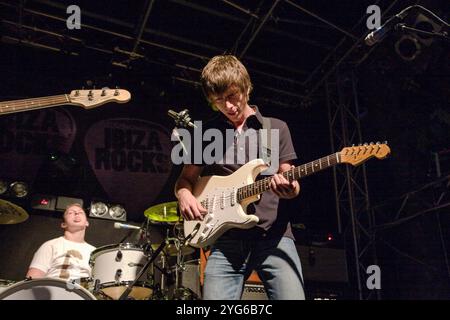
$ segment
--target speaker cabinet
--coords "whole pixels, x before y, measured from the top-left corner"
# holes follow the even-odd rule
[[[195,294],[196,298],[201,298],[201,294],[200,273],[200,260],[192,260],[185,263],[184,270],[181,274],[181,283],[182,287],[189,289],[191,292]]]
[[[340,249],[312,246],[296,246],[301,260],[303,277],[305,282],[327,282],[344,283],[348,282],[348,278],[346,258],[345,250]]]

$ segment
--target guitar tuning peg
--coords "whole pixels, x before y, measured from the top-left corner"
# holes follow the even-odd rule
[[[377,146],[378,145],[382,143],[379,141],[376,142]]]
[[[117,85],[114,93],[114,96],[118,96],[119,94],[119,89]]]
[[[386,141],[382,142],[385,144],[388,144],[388,142]]]
[[[367,147],[369,144],[367,143],[365,143],[362,145]]]
[[[106,90],[107,89],[103,88],[101,94],[101,96],[105,96],[106,94]]]
[[[78,95],[79,97],[80,92],[79,94],[79,90],[76,90],[75,93],[76,98]]]
[[[370,145],[373,146],[374,144],[374,142],[370,142]]]
[[[352,147],[355,147],[355,144],[352,144]]]
[[[92,90],[89,90],[88,97],[88,98],[90,101],[93,100],[93,94]]]
[[[358,146],[362,146],[362,143],[359,143]]]

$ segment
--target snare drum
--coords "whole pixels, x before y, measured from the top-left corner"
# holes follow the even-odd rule
[[[90,263],[92,270],[92,277],[95,283],[95,288],[100,291],[101,295],[111,299],[117,300],[127,288],[136,278],[143,266],[145,265],[149,258],[144,252],[142,246],[138,246],[130,243],[123,243],[121,244],[107,245],[94,250],[91,254]],[[138,281],[132,289],[128,297],[138,300],[150,299],[153,292],[153,266],[150,266]]]
[[[43,278],[41,279],[25,280],[9,286],[7,289],[0,293],[0,300],[96,300],[96,298],[86,289],[75,282],[56,278]]]

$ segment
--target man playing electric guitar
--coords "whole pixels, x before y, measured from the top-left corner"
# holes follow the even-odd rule
[[[240,300],[245,280],[254,269],[263,282],[269,298],[277,300],[296,300],[305,299],[301,263],[295,246],[290,224],[286,214],[278,211],[279,198],[291,199],[299,195],[300,189],[299,183],[295,180],[290,182],[280,173],[290,170],[292,166],[291,161],[297,159],[289,130],[285,122],[274,118],[265,118],[270,120],[270,129],[279,131],[279,144],[277,145],[279,170],[270,180],[270,191],[263,193],[259,201],[253,202],[246,207],[247,211],[257,217],[254,223],[258,222],[254,227],[247,229],[231,228],[215,240],[211,247],[211,252],[206,265],[203,292],[203,299],[226,300]],[[249,106],[248,101],[252,86],[249,75],[245,67],[236,57],[229,55],[213,57],[203,70],[201,80],[204,93],[211,105],[222,113],[222,121],[215,127],[224,133],[228,129],[235,129],[235,143],[228,147],[234,148],[235,153],[244,152],[246,162],[250,161],[248,148],[239,149],[237,141],[250,129],[258,130],[263,128],[264,119],[256,106]],[[206,165],[185,164],[175,186],[175,193],[179,201],[179,209],[185,221],[203,221],[208,206],[221,205],[226,197],[200,203],[193,193],[200,176],[227,176],[238,170],[243,164],[225,162]]]

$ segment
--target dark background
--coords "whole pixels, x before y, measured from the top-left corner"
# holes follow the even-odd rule
[[[90,111],[73,106],[60,106],[72,115],[77,125],[77,135],[69,155],[77,160],[77,165],[62,184],[58,179],[46,179],[48,167],[43,166],[32,184],[33,192],[70,196],[84,199],[87,205],[93,198],[109,199],[89,165],[83,145],[84,133],[94,123],[103,119],[123,117],[147,120],[164,126],[170,131],[175,124],[167,115],[167,109],[181,110],[188,107],[193,120],[207,120],[217,116],[208,106],[198,85],[199,71],[212,56],[226,52],[240,55],[249,70],[255,88],[249,103],[257,104],[264,115],[276,117],[288,122],[300,165],[331,153],[326,95],[321,80],[355,41],[366,33],[366,9],[373,1],[301,1],[302,7],[317,15],[318,19],[293,6],[300,1],[280,1],[259,32],[257,28],[274,1],[233,1],[240,8],[248,8],[247,13],[223,1],[154,1],[140,42],[135,46],[140,24],[150,1],[0,1],[1,19],[0,70],[2,75],[0,101],[68,93],[73,89],[107,86],[125,88],[133,94],[128,104],[108,104]],[[444,41],[433,40],[421,45],[421,51],[413,61],[406,61],[394,48],[403,35],[394,32],[375,48],[361,44],[335,69],[342,74],[355,70],[364,142],[387,140],[393,151],[390,158],[382,161],[371,160],[367,165],[371,203],[376,204],[399,196],[436,179],[436,164],[432,155],[440,151],[442,174],[450,174],[450,128],[449,47]],[[434,213],[421,216],[384,233],[382,237],[394,242],[405,252],[426,261],[426,265],[415,262],[382,245],[378,249],[382,273],[382,297],[388,299],[440,299],[449,297],[449,272],[445,263],[443,248],[437,234]],[[329,169],[303,180],[301,196],[296,199],[282,202],[282,209],[291,213],[294,223],[303,224],[304,228],[294,230],[299,244],[324,243],[327,235],[332,234],[336,239],[325,245],[343,248],[338,232],[332,173]],[[34,252],[41,243],[61,234],[59,227],[60,213],[34,210],[26,200],[18,203],[31,215],[26,222],[15,225],[0,225],[0,278],[22,280]],[[92,219],[86,240],[97,247],[119,242],[128,232],[113,229],[111,221]],[[420,3],[448,22],[448,1],[378,1],[385,19],[409,5]],[[173,165],[170,175],[156,200],[145,207],[174,200],[173,186],[181,168]],[[65,9],[71,3],[81,7],[81,30],[68,30],[65,25]],[[447,245],[449,223],[448,208],[439,211]],[[128,223],[143,223],[143,209],[137,212],[128,212]],[[423,201],[432,202],[434,194],[413,202],[406,212],[415,212]],[[389,220],[395,214],[392,206],[378,217],[380,221]],[[152,232],[153,241],[160,242],[164,231],[156,226]],[[331,60],[325,59],[343,39]],[[55,34],[31,30],[33,26]],[[412,15],[408,21],[413,24],[418,15]],[[130,56],[122,51],[133,52],[138,56]],[[333,71],[328,80],[335,81]],[[0,169],[0,177],[8,175]],[[15,115],[2,115],[6,119]]]

